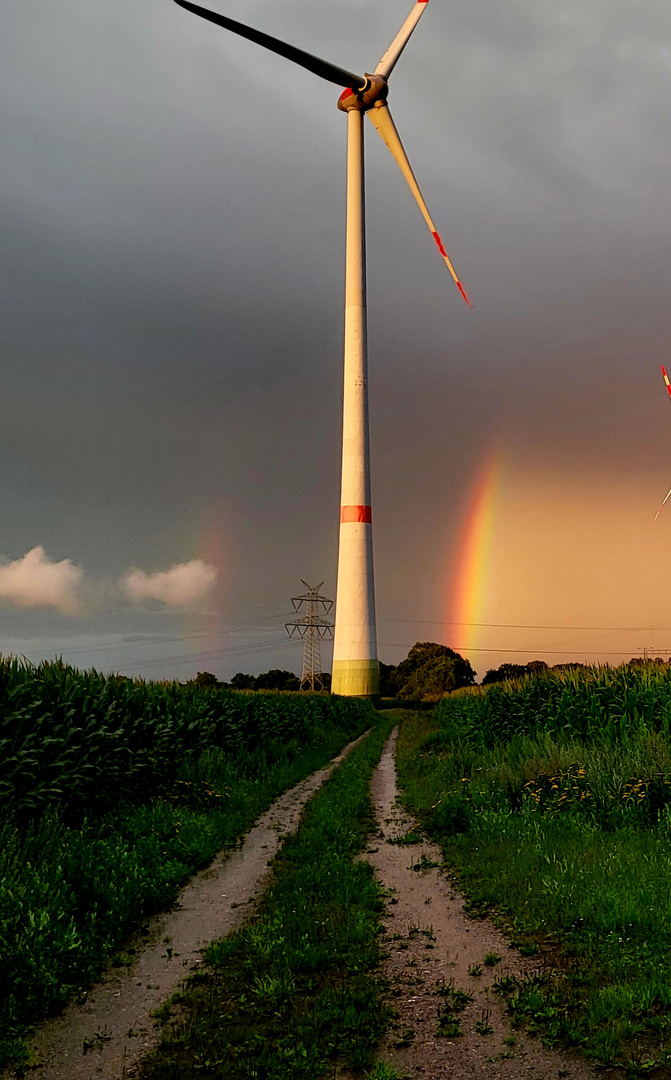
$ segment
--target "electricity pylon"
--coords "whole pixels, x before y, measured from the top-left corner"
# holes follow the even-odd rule
[[[321,640],[333,638],[333,623],[326,617],[333,607],[333,600],[320,596],[319,591],[324,582],[314,587],[301,579],[307,590],[305,594],[292,598],[292,604],[296,614],[306,611],[301,618],[284,624],[290,637],[299,636],[304,640],[303,666],[300,685],[300,689],[324,690],[321,662]]]

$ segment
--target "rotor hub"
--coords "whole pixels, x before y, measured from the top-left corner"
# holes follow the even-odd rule
[[[365,112],[374,107],[377,103],[386,101],[388,90],[387,80],[383,75],[365,73],[366,82],[361,88],[346,88],[338,100],[338,107],[341,111],[348,112],[354,110]]]

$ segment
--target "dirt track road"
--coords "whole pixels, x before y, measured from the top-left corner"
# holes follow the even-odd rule
[[[238,929],[247,916],[250,904],[262,893],[270,873],[268,865],[277,852],[283,839],[297,829],[303,808],[334,770],[366,735],[350,743],[331,763],[282,795],[256,822],[237,849],[218,855],[206,870],[194,876],[181,892],[175,909],[151,919],[147,932],[132,941],[138,955],[131,968],[109,970],[101,982],[91,989],[84,1003],[72,1003],[62,1014],[42,1025],[30,1044],[38,1067],[30,1070],[31,1080],[119,1080],[133,1075],[133,1067],[157,1042],[158,1034],[151,1018],[153,1012],[173,994],[183,979],[199,965],[202,950],[211,942]],[[7,1080],[16,1074],[3,1074]]]
[[[386,914],[387,933],[384,972],[393,986],[391,1003],[400,1015],[392,1031],[385,1038],[379,1058],[405,1075],[430,1080],[548,1080],[559,1077],[588,1080],[609,1075],[591,1068],[582,1058],[546,1049],[538,1040],[512,1030],[500,996],[492,991],[491,984],[505,974],[518,977],[534,971],[533,961],[523,959],[489,921],[468,919],[462,900],[443,871],[436,868],[418,871],[410,868],[424,857],[431,862],[442,862],[441,850],[432,842],[402,847],[390,842],[406,833],[415,822],[399,806],[394,754],[396,732],[392,733],[373,778],[372,792],[379,832],[366,856],[388,894]],[[473,996],[473,1000],[460,1015],[462,1035],[452,1038],[438,1035],[437,1014],[445,999],[435,992],[446,983]],[[502,955],[501,962],[490,968],[482,963],[487,952]],[[469,966],[482,965],[482,975],[469,976]],[[494,1029],[488,1034],[479,1034],[475,1026]]]

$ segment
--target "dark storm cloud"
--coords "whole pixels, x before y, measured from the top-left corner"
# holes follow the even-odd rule
[[[3,343],[0,442],[6,509],[0,554],[16,559],[39,543],[53,559],[70,558],[101,577],[114,578],[131,564],[153,573],[196,557],[211,506],[222,510],[226,619],[245,619],[259,602],[280,613],[300,576],[333,579],[337,495],[344,196],[344,122],[335,107],[337,89],[189,15],[168,0],[13,1],[0,11],[0,83],[3,99],[0,213],[3,226]],[[671,25],[663,0],[627,1],[482,0],[477,4],[433,2],[392,78],[392,109],[434,216],[476,305],[472,313],[460,304],[392,160],[371,129],[368,142],[372,418],[380,610],[430,616],[475,460],[496,436],[533,458],[622,473],[667,450],[653,367],[668,347],[671,130]],[[221,2],[219,9],[355,70],[371,69],[406,14],[407,0],[254,0],[243,5]],[[17,640],[40,631],[36,614],[13,617]],[[91,624],[92,641],[110,630],[102,616]]]

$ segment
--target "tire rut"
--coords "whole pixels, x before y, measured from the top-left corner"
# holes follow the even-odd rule
[[[537,967],[509,946],[507,939],[487,920],[468,918],[462,898],[437,864],[443,862],[439,846],[427,841],[407,847],[393,843],[417,823],[399,805],[394,754],[397,729],[393,731],[371,782],[378,830],[366,856],[387,894],[383,973],[391,984],[391,1004],[398,1015],[393,1028],[384,1038],[379,1058],[405,1076],[420,1076],[427,1080],[541,1080],[557,1077],[588,1080],[613,1073],[595,1070],[584,1059],[566,1052],[552,1051],[522,1031],[513,1030],[500,995],[493,992],[492,983],[506,974],[518,979],[535,974]],[[462,1035],[438,1035],[438,1014],[451,987],[473,998],[457,1015]],[[491,968],[482,963],[489,952],[501,955],[501,961]],[[475,977],[468,970],[479,964],[482,973]],[[415,869],[420,862],[428,863],[431,868]]]
[[[281,795],[244,836],[236,849],[224,851],[184,886],[173,909],[150,918],[148,926],[125,945],[136,950],[134,963],[124,970],[109,968],[81,1002],[72,1002],[60,1015],[43,1023],[29,1042],[35,1064],[29,1071],[33,1080],[117,1080],[134,1075],[134,1066],[157,1044],[160,1034],[151,1016],[177,989],[182,981],[202,963],[201,952],[209,943],[239,929],[247,918],[252,904],[264,889],[270,876],[269,864],[277,853],[284,838],[297,829],[304,806],[337,767],[369,732],[348,744],[330,763]],[[5,1071],[2,1080],[17,1080],[19,1073]]]

